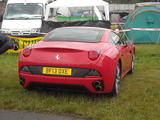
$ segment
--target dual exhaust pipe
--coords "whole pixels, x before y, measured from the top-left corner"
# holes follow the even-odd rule
[[[104,85],[103,80],[96,80],[98,81],[94,81],[92,85],[93,85],[94,89],[97,91],[103,91],[104,89]]]
[[[19,79],[20,79],[19,83],[21,83],[19,84],[23,86],[25,83],[25,78],[22,76],[21,75]]]

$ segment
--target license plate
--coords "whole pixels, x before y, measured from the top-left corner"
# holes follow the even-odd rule
[[[43,67],[42,73],[44,74],[53,75],[66,75],[71,76],[72,74],[72,69],[70,68],[63,68],[49,67]]]

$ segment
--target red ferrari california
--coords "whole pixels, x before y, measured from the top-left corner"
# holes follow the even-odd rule
[[[122,78],[128,73],[134,73],[134,60],[135,48],[132,41],[122,40],[113,30],[101,28],[91,27],[64,27],[55,29],[47,34],[41,41],[34,45],[28,47],[22,50],[19,57],[19,80],[21,85],[25,88],[29,88],[30,85],[53,85],[53,87],[61,87],[80,88],[78,89],[84,88],[88,90],[93,93],[109,93],[112,95],[118,95],[120,91],[120,83]]]

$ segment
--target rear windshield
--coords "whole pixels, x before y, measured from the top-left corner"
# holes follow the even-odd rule
[[[95,29],[85,28],[60,28],[56,29],[49,33],[44,39],[46,41],[66,41],[81,42],[98,42],[100,41],[102,36],[104,32],[104,30]]]

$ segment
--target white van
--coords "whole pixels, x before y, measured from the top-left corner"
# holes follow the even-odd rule
[[[43,21],[46,5],[51,2],[53,1],[51,0],[8,0],[5,11],[3,18],[1,29],[1,32],[7,34],[15,36],[21,36],[34,35],[39,33],[42,23],[42,19]]]

